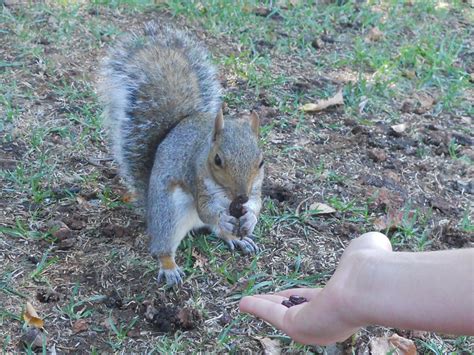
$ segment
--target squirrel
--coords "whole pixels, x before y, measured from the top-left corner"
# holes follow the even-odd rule
[[[169,286],[181,284],[184,274],[175,261],[176,251],[182,239],[192,230],[207,227],[227,243],[230,249],[240,248],[245,253],[256,253],[259,249],[252,238],[261,207],[261,192],[264,175],[262,152],[258,145],[260,125],[258,115],[253,112],[237,118],[223,119],[221,89],[215,68],[210,62],[208,51],[188,34],[175,28],[148,23],[143,35],[129,34],[110,50],[102,63],[99,95],[103,104],[105,121],[112,145],[112,151],[122,177],[145,211],[147,231],[151,238],[150,253],[159,260],[160,268],[157,279],[160,284],[164,279]],[[229,213],[230,202],[237,199],[242,202],[242,216],[238,219]]]

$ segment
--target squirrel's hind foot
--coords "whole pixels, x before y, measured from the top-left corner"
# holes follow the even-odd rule
[[[185,275],[183,271],[177,266],[173,269],[165,269],[161,268],[159,272],[157,278],[157,282],[161,284],[163,280],[166,280],[167,287],[171,287],[181,285],[183,282],[182,276],[183,278]]]

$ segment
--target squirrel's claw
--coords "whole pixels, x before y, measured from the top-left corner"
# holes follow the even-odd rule
[[[258,252],[259,248],[255,242],[249,237],[245,237],[241,239],[230,239],[226,240],[227,245],[228,245],[231,251],[235,250],[236,246],[240,248],[245,254],[254,254]]]
[[[233,235],[237,234],[238,228],[238,220],[234,217],[230,216],[225,213],[224,213],[220,215],[219,223],[219,227],[224,234],[229,234]]]
[[[173,268],[175,269],[160,269],[160,270],[157,277],[157,283],[161,283],[165,278],[167,286],[170,287],[177,285],[181,285],[183,282],[182,277],[186,276],[185,275],[183,271],[178,267]]]

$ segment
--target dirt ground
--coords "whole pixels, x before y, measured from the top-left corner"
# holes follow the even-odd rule
[[[327,347],[301,346],[261,321],[239,313],[236,305],[243,295],[324,284],[332,274],[346,244],[365,231],[378,230],[389,234],[395,250],[414,251],[473,247],[472,200],[473,193],[472,136],[474,50],[472,46],[472,6],[456,1],[456,7],[441,9],[432,1],[429,10],[403,1],[389,5],[315,3],[302,10],[295,2],[272,9],[255,5],[230,6],[227,2],[193,2],[189,6],[173,0],[159,5],[127,6],[45,2],[24,6],[5,0],[2,6],[0,45],[1,102],[0,115],[0,345],[5,353],[29,352],[84,353],[262,352],[269,338],[285,353],[370,353],[373,339],[396,333],[414,341],[420,353],[471,353],[474,338],[379,327],[364,328],[346,342]],[[256,109],[262,121],[262,147],[265,153],[264,207],[255,235],[262,250],[256,257],[231,252],[214,236],[192,234],[183,241],[176,259],[187,275],[183,287],[170,291],[155,282],[158,266],[149,253],[143,217],[123,197],[127,195],[110,155],[95,89],[97,67],[106,50],[122,32],[139,29],[149,20],[172,23],[190,30],[209,47],[220,70],[227,116]],[[391,71],[391,49],[402,45],[402,38],[419,40],[408,19],[438,25],[433,43],[452,34],[453,43],[441,48],[420,44],[414,63]],[[313,114],[302,111],[300,106],[334,95],[343,89],[344,103]],[[44,333],[26,326],[22,315],[28,300],[44,321]],[[403,29],[390,29],[388,23],[398,15],[407,21]],[[305,11],[315,16],[312,28],[296,18]],[[314,208],[317,202],[333,207],[334,212],[324,213]],[[382,46],[375,53],[386,53],[387,57],[367,56],[373,46]],[[396,73],[403,81],[387,78]],[[260,36],[258,26],[267,29]]]

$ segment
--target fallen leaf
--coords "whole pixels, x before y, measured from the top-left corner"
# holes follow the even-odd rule
[[[402,354],[407,355],[416,355],[417,353],[416,347],[414,342],[412,340],[402,337],[397,334],[394,334],[388,338],[389,342],[393,345],[398,349],[402,351]]]
[[[384,36],[384,34],[378,27],[374,27],[370,29],[365,38],[367,42],[368,41],[371,42],[375,42],[381,40]]]
[[[89,325],[86,319],[80,319],[73,323],[72,329],[73,333],[77,334],[78,333],[88,330]]]
[[[407,215],[404,211],[398,211],[391,210],[387,214],[376,219],[373,224],[375,229],[378,231],[392,231],[397,229],[401,227],[405,218],[412,218],[414,214],[414,211],[409,211]]]
[[[397,210],[402,206],[404,202],[404,198],[401,193],[394,191],[388,189],[388,188],[383,187],[376,189],[371,189],[370,197],[374,201],[370,204],[374,208],[384,210]]]
[[[24,320],[30,325],[37,328],[43,328],[44,326],[44,322],[39,316],[34,308],[31,304],[30,302],[26,302],[26,306],[25,311],[23,315]]]
[[[265,355],[277,355],[281,354],[281,350],[280,341],[276,339],[271,339],[267,337],[257,337],[256,339],[260,342],[263,348],[264,352]]]
[[[330,206],[322,203],[314,202],[316,203],[312,203],[309,207],[309,211],[313,214],[317,214],[315,215],[322,214],[330,214],[336,212],[336,210]]]
[[[195,261],[193,265],[193,268],[199,268],[202,272],[204,268],[208,263],[208,259],[199,253],[195,250],[193,250],[192,253],[192,255],[195,259]]]
[[[332,97],[327,99],[320,100],[315,103],[309,103],[302,106],[301,109],[305,112],[310,112],[308,113],[322,111],[329,107],[339,105],[343,105],[344,103],[343,97],[342,90],[341,90]]]

